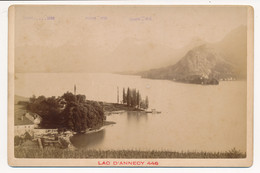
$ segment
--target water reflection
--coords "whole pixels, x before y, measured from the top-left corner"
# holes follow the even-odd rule
[[[148,121],[148,117],[147,113],[143,112],[127,112],[127,117],[128,123],[138,123],[143,121],[147,122]]]
[[[96,146],[99,144],[101,144],[103,142],[105,135],[105,129],[103,130],[98,132],[87,134],[78,134],[74,135],[71,139],[72,144],[77,148],[89,147]]]
[[[242,151],[246,151],[246,123],[247,117],[246,111],[247,81],[238,81],[222,82],[216,86],[210,86],[192,85],[160,80],[151,80],[133,76],[109,74],[88,74],[84,73],[80,74],[56,73],[42,74],[22,74],[17,74],[15,93],[22,96],[31,97],[33,92],[37,96],[41,95],[50,96],[58,96],[63,94],[67,91],[71,91],[71,83],[77,84],[79,93],[86,95],[89,100],[96,100],[108,102],[116,102],[117,88],[137,88],[144,95],[148,95],[150,108],[155,108],[163,112],[160,114],[146,114],[139,112],[128,112],[108,116],[106,120],[116,122],[116,124],[98,133],[82,135],[75,135],[72,139],[72,143],[77,147],[83,147],[99,149],[133,149],[135,148],[144,150],[149,149],[157,150],[166,149],[174,151],[191,150],[202,151],[227,151],[234,147]],[[53,85],[49,85],[51,79]],[[146,85],[150,85],[148,90]]]

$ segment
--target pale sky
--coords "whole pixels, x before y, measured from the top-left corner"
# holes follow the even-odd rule
[[[186,46],[193,40],[198,38],[207,42],[217,42],[224,38],[230,31],[242,25],[246,25],[247,21],[247,6],[229,6],[207,7],[195,6],[192,7],[176,6],[95,6],[16,6],[15,15],[16,19],[15,24],[15,62],[16,72],[92,72],[125,70],[129,70],[133,69],[133,65],[120,64],[120,62],[114,62],[122,57],[130,58],[134,62],[138,59],[142,58],[144,64],[147,58],[156,55],[158,59],[164,59],[165,54],[152,53],[159,47],[163,47],[163,51],[179,49]],[[127,50],[129,46],[133,52],[135,47],[142,50],[142,46],[145,52],[132,55],[127,57]],[[122,48],[126,51],[122,52],[117,49]],[[145,53],[150,51],[150,54]]]

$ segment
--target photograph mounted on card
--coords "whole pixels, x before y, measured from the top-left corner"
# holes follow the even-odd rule
[[[253,24],[253,8],[249,6],[184,6],[162,5],[16,5],[9,7],[9,57],[8,144],[8,160],[10,166],[68,166],[109,167],[250,167],[253,161]]]

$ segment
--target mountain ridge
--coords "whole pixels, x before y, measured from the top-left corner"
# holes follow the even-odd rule
[[[247,29],[245,25],[241,25],[228,33],[221,41],[214,43],[206,43],[202,44],[191,49],[178,61],[175,64],[159,68],[149,69],[151,70],[137,72],[136,75],[140,75],[145,78],[156,79],[165,79],[188,83],[207,84],[218,84],[222,80],[231,80],[244,79],[246,78],[247,42]]]
[[[202,45],[198,46],[187,52],[185,56],[175,64],[167,67],[149,70],[150,71],[140,72],[136,74],[140,75],[144,78],[157,79],[164,79],[182,82],[188,83],[205,84],[218,84],[218,81],[223,80],[235,80],[238,78],[236,66],[229,62],[217,51],[211,46],[207,44]]]

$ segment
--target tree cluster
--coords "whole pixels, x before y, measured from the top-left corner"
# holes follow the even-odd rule
[[[123,88],[123,100],[122,102],[128,106],[140,108],[144,109],[148,109],[149,105],[148,97],[146,95],[146,97],[143,101],[141,95],[139,91],[135,89],[130,89],[128,86],[127,91],[126,93],[125,88]]]
[[[42,118],[41,126],[42,126],[45,128],[52,128],[60,124],[57,123],[60,122],[60,116],[61,111],[59,102],[57,98],[53,96],[54,97],[49,97],[41,96],[37,97],[33,96],[29,99],[29,102],[27,106],[27,110],[31,112],[39,114]]]
[[[64,100],[65,98],[66,106],[62,114],[64,124],[70,129],[77,132],[81,132],[84,131],[89,128],[96,128],[103,125],[103,121],[105,120],[104,112],[102,107],[98,102],[85,100],[86,99],[85,95],[77,95],[75,96],[71,93],[65,93],[63,96]]]
[[[57,98],[55,97],[51,97],[47,98],[43,96],[40,96],[37,98],[34,96],[30,98],[29,103],[26,110],[39,114],[42,118],[41,126],[45,128],[63,128],[77,132],[83,132],[87,129],[92,128],[96,128],[102,126],[105,119],[104,112],[102,106],[98,102],[86,100],[86,95],[75,95],[69,92],[68,92]]]

